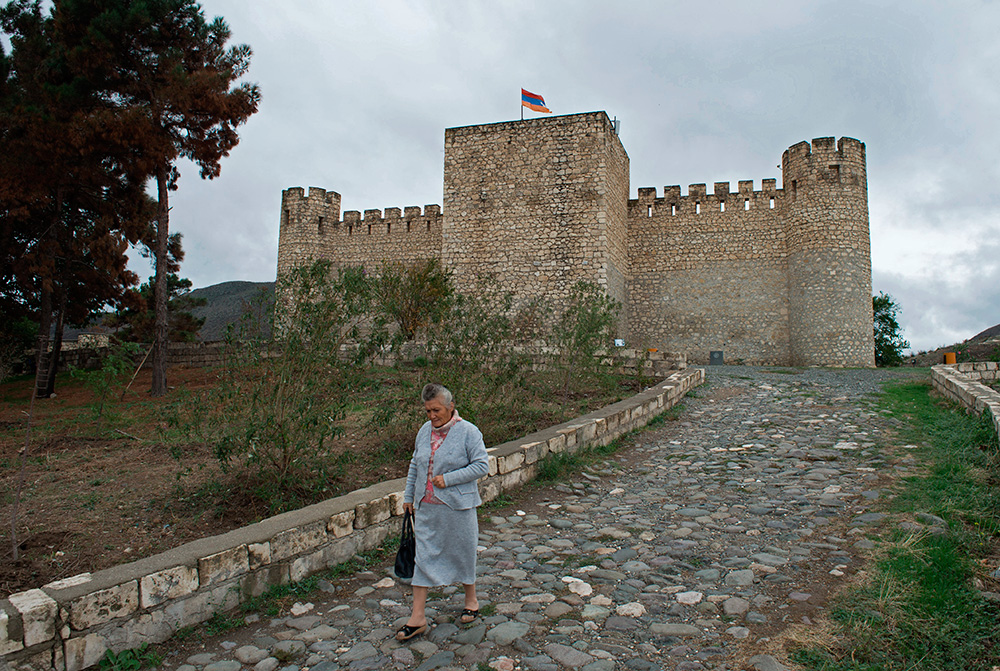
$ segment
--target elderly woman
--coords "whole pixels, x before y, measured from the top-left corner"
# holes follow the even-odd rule
[[[478,428],[458,415],[451,392],[440,384],[428,384],[423,388],[421,396],[428,419],[417,434],[414,453],[410,463],[404,495],[404,509],[415,513],[414,528],[416,543],[415,568],[413,578],[413,607],[409,620],[396,634],[397,640],[407,641],[428,631],[425,608],[429,587],[462,583],[464,588],[464,609],[459,621],[465,624],[473,622],[479,615],[479,606],[475,588],[478,527],[476,507],[482,503],[476,480],[488,474],[488,459],[482,435]]]

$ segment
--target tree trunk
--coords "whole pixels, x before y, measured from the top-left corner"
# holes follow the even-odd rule
[[[152,371],[152,380],[151,395],[157,397],[165,395],[167,391],[166,368],[167,364],[168,322],[168,301],[166,272],[169,228],[168,179],[166,167],[162,166],[157,170],[158,210],[156,236],[154,255],[155,259],[154,292],[155,316]]]
[[[35,397],[40,398],[47,398],[49,394],[46,393],[49,363],[51,359],[48,351],[49,347],[52,318],[52,297],[51,284],[43,279],[40,298],[39,330],[37,340],[37,347],[35,381]]]
[[[51,397],[54,393],[55,382],[59,366],[64,329],[67,295],[65,290],[58,290],[58,300],[57,315],[54,338],[52,342],[52,350],[50,355],[46,385],[46,396]]]

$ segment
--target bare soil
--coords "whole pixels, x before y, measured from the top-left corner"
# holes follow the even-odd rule
[[[61,373],[55,398],[34,401],[31,438],[23,468],[19,455],[25,444],[31,381],[24,379],[0,384],[0,597],[84,572],[91,572],[143,558],[203,537],[222,533],[268,517],[268,508],[251,497],[234,495],[230,484],[242,474],[222,471],[208,446],[181,442],[169,433],[165,416],[179,389],[203,390],[215,383],[214,369],[173,367],[167,373],[172,392],[160,400],[149,397],[151,373],[141,372],[120,404],[115,400],[107,410],[113,415],[99,424],[94,418],[92,393],[84,384]],[[383,439],[358,425],[341,436],[341,450],[351,450],[355,459],[345,475],[329,485],[333,495],[405,475],[410,450],[402,449],[398,459],[387,458]],[[19,557],[15,562],[11,534],[14,501],[19,487],[23,489],[16,524]],[[537,412],[535,430],[562,421],[554,412]],[[582,399],[593,409],[619,399],[613,398]],[[413,433],[424,420],[415,407]]]

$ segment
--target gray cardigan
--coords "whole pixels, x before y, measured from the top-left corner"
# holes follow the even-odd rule
[[[456,510],[462,510],[476,507],[482,503],[477,483],[478,479],[487,475],[489,471],[488,457],[482,435],[479,429],[469,421],[462,420],[452,427],[435,454],[433,475],[444,475],[446,488],[435,488],[435,494],[443,503]],[[421,428],[415,440],[415,450],[410,463],[404,495],[404,502],[419,507],[424,494],[431,453],[431,424],[428,420]]]

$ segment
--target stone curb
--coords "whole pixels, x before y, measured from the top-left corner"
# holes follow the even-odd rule
[[[966,362],[958,364],[937,365],[932,367],[931,374],[933,387],[949,399],[980,415],[985,411],[992,419],[994,428],[1000,440],[1000,393],[985,385],[979,380],[1000,380],[1000,365],[996,362]]]

